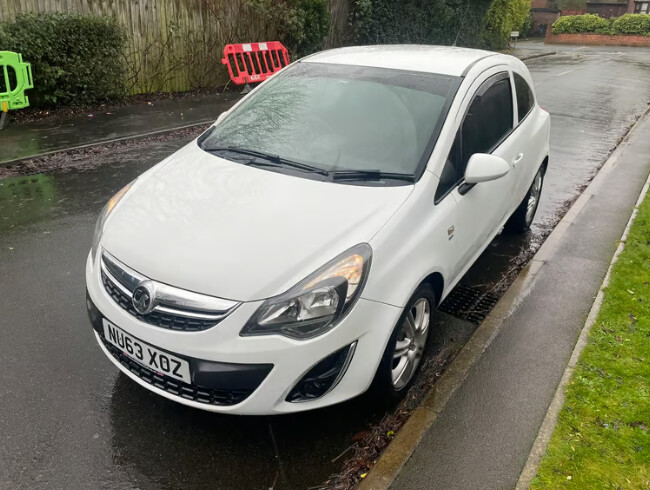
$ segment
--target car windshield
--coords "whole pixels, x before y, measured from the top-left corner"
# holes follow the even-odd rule
[[[198,140],[201,148],[233,161],[249,164],[264,163],[264,168],[283,169],[309,177],[326,179],[328,175],[351,181],[372,178],[378,180],[415,180],[421,174],[434,146],[451,101],[460,83],[460,78],[434,74],[344,65],[300,62],[277,75],[249,97],[220,123],[212,128]]]

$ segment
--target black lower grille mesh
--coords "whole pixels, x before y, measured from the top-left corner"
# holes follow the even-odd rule
[[[451,292],[445,300],[439,307],[440,311],[477,324],[481,323],[494,307],[499,299],[496,295],[482,288],[462,285],[457,285]]]
[[[192,384],[187,384],[164,375],[155,372],[132,360],[113,345],[107,341],[101,335],[101,339],[104,345],[115,359],[137,376],[148,383],[176,396],[190,400],[211,405],[224,406],[231,406],[242,402],[251,394],[253,390],[216,390],[202,387]]]
[[[202,331],[214,326],[220,322],[217,320],[205,320],[192,318],[179,315],[167,314],[154,311],[145,315],[139,314],[135,309],[132,304],[131,298],[125,294],[110,280],[106,274],[102,271],[101,275],[104,288],[114,301],[124,310],[133,316],[146,323],[156,326],[173,330],[186,331]]]

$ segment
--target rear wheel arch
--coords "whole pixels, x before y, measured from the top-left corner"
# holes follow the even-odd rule
[[[549,160],[549,156],[546,156],[541,164],[541,166],[544,170],[544,172],[545,174],[548,168]]]

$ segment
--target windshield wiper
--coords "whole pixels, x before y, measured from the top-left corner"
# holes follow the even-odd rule
[[[369,181],[388,180],[401,180],[413,183],[415,182],[415,176],[411,174],[407,174],[381,171],[382,170],[345,170],[341,171],[334,171],[330,173],[332,180],[337,181],[343,181],[347,180],[354,181],[361,181],[365,180]]]
[[[250,156],[255,158],[243,164],[250,165],[282,167],[282,166],[295,168],[302,171],[324,175],[329,175],[328,171],[302,163],[293,161],[282,157],[278,155],[240,147],[228,146],[224,147],[204,147],[203,149],[208,152],[213,153],[230,152]]]

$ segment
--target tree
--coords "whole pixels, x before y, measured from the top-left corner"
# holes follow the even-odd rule
[[[493,48],[502,48],[507,45],[508,40],[512,31],[518,31],[523,28],[529,14],[531,6],[531,0],[494,0],[491,5],[487,13],[486,22],[487,26],[486,35],[488,42]]]

